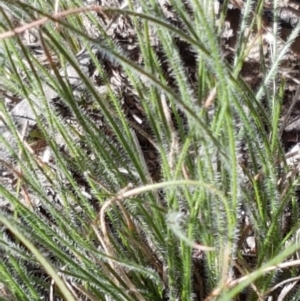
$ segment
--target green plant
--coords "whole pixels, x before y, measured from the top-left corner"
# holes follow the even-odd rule
[[[3,59],[1,70],[1,117],[14,142],[10,143],[2,136],[1,143],[10,150],[10,157],[0,162],[15,177],[12,186],[0,185],[0,193],[9,204],[0,214],[2,224],[0,278],[3,285],[2,300],[122,300],[261,300],[273,294],[272,289],[278,283],[297,275],[297,261],[287,264],[297,253],[298,210],[295,194],[296,177],[279,182],[288,171],[280,138],[280,115],[285,83],[278,81],[281,61],[299,32],[300,24],[296,27],[283,48],[277,51],[277,40],[273,39],[273,55],[266,60],[259,31],[264,1],[246,2],[237,34],[237,43],[231,63],[225,57],[222,47],[227,9],[225,4],[217,17],[212,1],[186,1],[174,0],[161,6],[155,1],[129,1],[127,9],[101,6],[84,7],[81,1],[57,1],[62,11],[57,12],[51,1],[4,1],[1,5],[1,35]],[[241,73],[254,46],[259,48],[263,78],[256,90],[245,82]],[[34,125],[24,122],[17,124],[5,103],[14,97],[28,101]],[[286,231],[280,222],[285,219],[286,207],[292,213],[291,225]],[[28,38],[35,38],[43,56],[27,42]],[[276,38],[278,28],[274,25],[272,31]],[[252,246],[247,245],[248,237],[252,238]],[[21,24],[13,24],[12,17]],[[247,42],[254,36],[253,44]],[[30,27],[22,27],[22,21]]]

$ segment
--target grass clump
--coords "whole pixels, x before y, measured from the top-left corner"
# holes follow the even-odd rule
[[[273,40],[266,43],[264,32],[265,2],[246,1],[241,9],[210,1],[129,1],[127,5],[110,2],[89,6],[84,2],[63,0],[53,3],[41,0],[32,2],[6,1],[1,2],[1,104],[2,135],[0,147],[2,170],[0,223],[2,227],[0,273],[3,300],[263,300],[267,298],[297,300],[298,248],[298,225],[297,172],[285,159],[286,146],[282,141],[282,114],[289,83],[282,75],[281,66],[299,32],[299,24],[279,47],[278,16],[274,16],[267,29],[273,34]],[[234,30],[234,23],[234,13],[239,19]],[[272,12],[278,11],[275,3]]]

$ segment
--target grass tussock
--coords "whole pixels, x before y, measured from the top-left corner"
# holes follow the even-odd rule
[[[285,38],[281,34],[286,32],[280,20],[282,7],[276,1],[271,5],[262,1],[223,1],[223,5],[217,1],[129,1],[125,3],[102,1],[101,6],[83,1],[4,1],[0,5],[0,110],[1,114],[0,159],[1,168],[0,187],[1,260],[0,269],[1,300],[111,300],[115,301],[182,300],[298,300],[299,288],[298,169],[285,158],[288,145],[283,140],[289,103],[294,93],[290,72],[283,71],[287,60],[294,65],[297,61],[294,44],[298,37],[300,26],[297,22]]]

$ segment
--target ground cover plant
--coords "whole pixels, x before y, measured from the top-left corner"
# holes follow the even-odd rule
[[[297,147],[298,133],[296,116],[299,95],[298,38],[300,29],[297,2],[229,1],[138,0],[134,1],[4,1],[0,2],[0,110],[1,114],[0,135],[0,225],[0,300],[229,300],[299,300],[299,212]]]

